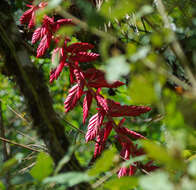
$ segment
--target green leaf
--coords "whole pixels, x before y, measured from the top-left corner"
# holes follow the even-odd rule
[[[109,170],[114,164],[114,158],[116,154],[116,149],[113,147],[103,152],[102,156],[97,160],[95,164],[92,168],[92,169],[89,170],[88,173],[90,176],[95,176],[101,173]]]
[[[30,173],[33,177],[35,179],[39,181],[41,181],[45,178],[47,177],[53,172],[53,168],[54,164],[52,158],[47,154],[43,152],[39,153],[37,158],[35,166],[31,169]]]
[[[112,58],[111,58],[107,61],[106,72],[106,78],[110,84],[111,83],[112,83],[117,80],[122,76],[124,76],[128,74],[130,70],[130,66],[126,63],[126,58],[123,56],[117,56]]]
[[[139,179],[139,183],[143,190],[173,190],[174,188],[173,184],[169,181],[169,177],[166,173],[160,172],[154,172],[150,175],[144,176]]]
[[[175,158],[167,152],[165,148],[158,145],[149,141],[145,140],[143,142],[143,146],[146,151],[148,156],[153,159],[161,163],[166,165],[168,167],[174,169],[179,169],[184,167],[184,163],[180,160]]]
[[[138,184],[138,179],[135,177],[129,177],[125,176],[127,177],[117,178],[117,177],[112,179],[108,181],[104,184],[104,188],[110,189],[113,190],[128,190],[137,186]]]
[[[82,173],[78,172],[68,172],[66,173],[57,175],[53,177],[49,177],[44,180],[43,183],[53,183],[62,184],[66,184],[67,187],[73,186],[82,182],[86,182],[91,180],[93,178],[91,177],[86,174],[81,172]]]
[[[100,14],[101,14],[106,17],[110,19],[111,20],[118,19],[122,19],[125,15],[130,13],[134,10],[135,6],[135,2],[134,4],[131,0],[123,0],[119,1],[112,0],[108,1],[104,1],[104,2],[101,7]]]
[[[66,163],[70,160],[71,156],[73,153],[76,147],[72,146],[71,146],[68,151],[68,152],[59,162],[54,172],[54,174],[57,174]]]
[[[0,181],[0,190],[5,190],[6,189],[3,183]]]
[[[141,75],[137,75],[133,76],[131,85],[130,86],[130,90],[131,98],[133,99],[134,103],[139,104],[148,104],[156,102],[156,98],[157,99],[153,85],[153,80],[151,75],[149,74],[145,74]]]
[[[188,168],[188,173],[193,176],[196,176],[196,159],[193,159],[189,165]]]

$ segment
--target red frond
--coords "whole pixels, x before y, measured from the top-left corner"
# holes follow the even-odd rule
[[[138,116],[151,110],[151,108],[147,106],[137,106],[129,105],[131,106],[125,105],[121,105],[120,103],[116,102],[112,101],[114,100],[107,99],[105,104],[107,104],[108,110],[108,114],[109,112],[110,116],[114,117],[129,116]]]
[[[81,91],[80,93],[80,89],[77,83],[76,85],[72,87],[69,91],[69,93],[64,103],[65,104],[64,108],[65,106],[65,112],[67,112],[74,108],[77,102],[80,98],[82,95]]]
[[[125,135],[129,136],[134,139],[145,139],[147,138],[142,135],[134,131],[127,129],[129,128],[122,127],[120,127],[116,129],[117,132]]]
[[[84,98],[83,103],[83,123],[85,123],[87,116],[88,118],[88,113],[91,105],[93,96],[92,95],[89,90],[88,92],[87,90],[86,95]]]
[[[75,53],[77,54],[75,55],[70,56],[70,59],[73,61],[84,62],[88,62],[96,60],[99,56],[99,54],[87,52],[77,52],[79,53]]]
[[[57,80],[64,67],[64,62],[60,62],[60,63],[57,68],[52,71],[50,75],[50,82],[51,84],[54,80],[55,78]]]
[[[78,43],[74,43],[70,45],[67,47],[66,46],[66,51],[73,53],[84,52],[88,51],[89,50],[94,48],[95,47],[91,44],[87,43],[77,42]]]
[[[37,28],[34,32],[32,36],[32,44],[36,43],[41,37],[41,28],[39,28],[41,27]]]
[[[112,123],[111,121],[108,122],[104,124],[105,127],[100,130],[99,134],[98,134],[96,139],[97,141],[95,145],[94,156],[95,159],[98,155],[100,155],[103,150],[104,150],[106,141],[112,129],[113,124]]]
[[[47,49],[48,49],[50,45],[51,39],[52,38],[51,35],[45,35],[42,39],[37,49],[37,57],[40,57],[44,55]]]
[[[115,81],[115,82],[111,84],[106,81],[105,77],[105,73],[102,71],[95,68],[91,68],[87,69],[84,73],[86,79],[88,79],[88,85],[95,88],[107,87],[108,88],[116,88],[121,86],[125,84],[124,83],[119,81]]]
[[[92,116],[89,121],[88,128],[87,132],[85,137],[86,141],[87,142],[95,138],[96,137],[103,122],[104,116],[102,112],[98,112],[98,113]]]
[[[31,6],[31,8],[24,12],[20,19],[20,23],[22,24],[26,24],[30,22],[31,19],[35,19],[33,18],[32,17],[33,12],[37,9],[33,6]]]
[[[60,19],[56,21],[54,27],[54,32],[56,32],[61,26],[66,25],[74,25],[74,22],[73,24],[72,19]]]

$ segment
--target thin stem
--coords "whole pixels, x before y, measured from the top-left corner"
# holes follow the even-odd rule
[[[42,151],[32,148],[26,145],[20,144],[16,142],[10,140],[2,137],[0,137],[0,140],[4,142],[12,144],[16,146],[20,147],[33,151],[38,152],[42,152]]]

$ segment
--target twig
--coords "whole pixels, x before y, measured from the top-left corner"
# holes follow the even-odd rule
[[[66,123],[72,128],[76,130],[81,134],[85,136],[86,135],[85,132],[75,126],[68,121],[64,119],[59,116],[58,117]],[[91,141],[95,141],[93,142],[100,144],[99,142],[94,139]]]
[[[1,137],[0,136],[0,140],[7,143],[13,144],[13,145],[21,147],[32,151],[39,152],[43,152],[39,150],[37,150],[26,145],[20,144],[14,141],[12,141],[8,139]]]
[[[16,130],[16,132],[23,136],[28,138],[34,142],[36,143],[37,142],[36,139],[33,138],[29,135],[25,134],[22,132],[18,130]]]
[[[144,31],[147,33],[149,33],[146,28],[145,21],[144,23],[144,18],[142,16],[141,21],[144,28]]]
[[[98,180],[93,184],[92,183],[92,188],[95,189],[101,185],[113,175],[118,172],[118,171],[120,168],[120,166],[115,167],[111,172],[106,173],[106,175],[105,175]]]

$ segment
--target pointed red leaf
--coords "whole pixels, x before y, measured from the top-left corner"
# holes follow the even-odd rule
[[[60,27],[64,25],[74,25],[74,22],[73,24],[72,19],[60,19],[58,20],[54,23],[53,32],[57,32],[55,31],[59,30]]]
[[[87,90],[86,95],[83,101],[83,123],[85,123],[87,116],[88,118],[88,113],[91,105],[93,96],[92,95],[89,90],[88,92]]]
[[[48,48],[49,48],[51,40],[51,35],[45,35],[42,39],[37,49],[37,57],[39,57],[43,56]]]
[[[60,63],[57,68],[52,71],[50,75],[50,82],[51,84],[54,80],[55,78],[57,80],[64,67],[64,62],[60,62]]]
[[[95,138],[97,135],[102,124],[104,117],[103,113],[102,112],[98,112],[98,113],[92,116],[89,121],[88,128],[87,132],[85,137],[86,141],[87,142]]]
[[[80,93],[80,89],[77,83],[76,85],[72,87],[69,91],[69,93],[64,103],[65,104],[64,108],[65,106],[65,112],[67,112],[74,108],[77,102],[80,98],[82,95],[81,91]]]
[[[118,176],[119,178],[124,176],[128,176],[129,170],[129,169],[125,167],[121,167],[118,172]]]
[[[70,56],[70,59],[73,61],[84,62],[88,62],[96,60],[99,56],[99,54],[88,52],[77,52],[79,53],[75,53],[77,54],[75,55]]]
[[[125,105],[121,105],[121,104],[110,99],[104,99],[102,96],[98,95],[97,98],[97,100],[100,105],[109,115],[113,117],[130,116],[138,116],[151,110],[151,108],[147,106],[136,106],[130,105],[132,106]]]
[[[112,129],[113,124],[112,123],[111,121],[108,122],[104,124],[105,127],[100,130],[99,135],[98,133],[96,140],[98,141],[95,143],[94,158],[95,158],[100,155],[103,150],[104,150],[106,141]]]
[[[106,81],[105,77],[105,73],[102,71],[95,68],[90,68],[88,69],[84,72],[84,75],[87,80],[88,78],[88,84],[90,87],[99,88],[103,87],[112,88],[116,88],[120,86],[124,85],[124,83],[119,81],[115,81],[115,82],[111,84]]]
[[[66,46],[66,51],[74,53],[83,52],[85,52],[89,50],[94,48],[94,46],[92,44],[80,42],[76,42],[78,43],[74,43],[70,45],[67,47]]]
[[[41,37],[41,28],[39,28],[41,27],[37,28],[34,32],[32,36],[32,44],[36,43]]]
[[[147,138],[142,135],[134,131],[127,129],[129,128],[122,127],[118,127],[120,128],[117,128],[118,133],[119,133],[132,137],[134,139],[145,139]]]
[[[20,23],[23,24],[27,24],[28,22],[29,26],[27,27],[31,28],[35,25],[32,24],[36,24],[34,22],[35,18],[34,17],[34,13],[37,8],[34,6],[30,5],[31,8],[24,12],[20,19]]]

